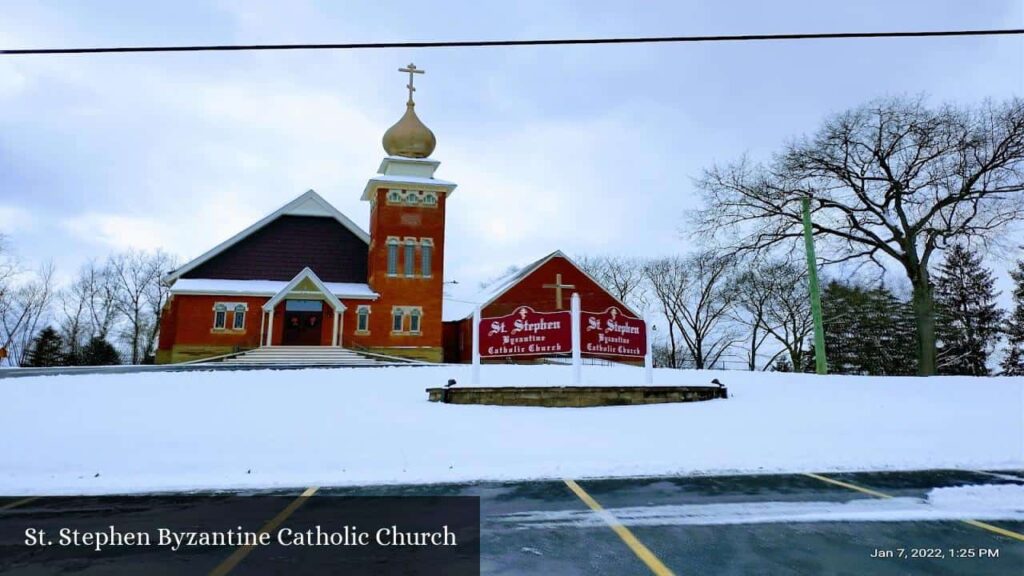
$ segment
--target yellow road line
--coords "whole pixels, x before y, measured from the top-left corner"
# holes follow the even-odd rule
[[[880,498],[893,498],[893,496],[872,490],[859,486],[812,473],[805,473],[804,475],[821,481],[840,486],[853,490]],[[1020,541],[1024,541],[1024,534],[1022,534],[983,522],[975,520],[967,519],[960,522]]]
[[[5,505],[0,506],[0,511],[8,510],[16,507],[22,505],[26,504],[39,498],[37,497],[28,497],[13,502]]]
[[[805,473],[804,475],[829,483],[843,487],[880,498],[886,499],[893,497],[889,495],[852,484],[833,479],[813,473]]]
[[[268,533],[274,530],[302,505],[310,497],[316,493],[319,487],[309,487],[301,495],[294,500],[283,510],[260,529],[259,533]],[[247,545],[238,548],[235,552],[209,573],[209,576],[223,576],[227,574],[241,562],[255,547]]]
[[[609,526],[640,559],[644,562],[651,571],[658,576],[674,576],[672,572],[620,522],[611,513],[607,511],[580,486],[573,479],[564,479],[565,484],[585,503],[604,520]]]

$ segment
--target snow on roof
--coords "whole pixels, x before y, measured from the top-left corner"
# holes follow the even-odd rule
[[[171,294],[196,294],[266,296],[274,296],[283,290],[289,283],[288,281],[262,280],[197,279],[187,278],[179,278],[170,289]],[[335,296],[339,298],[362,299],[375,299],[380,296],[372,290],[368,284],[362,283],[347,283],[325,282],[324,286]]]
[[[442,321],[446,322],[462,320],[472,315],[474,310],[477,306],[484,307],[550,259],[559,256],[568,259],[562,252],[557,250],[519,269],[513,269],[488,284],[474,293],[445,295],[442,304]]]

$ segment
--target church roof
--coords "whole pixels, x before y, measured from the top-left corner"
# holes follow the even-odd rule
[[[163,281],[170,283],[177,281],[185,274],[217,256],[246,238],[283,216],[308,216],[329,217],[334,219],[351,232],[360,240],[369,245],[370,235],[362,229],[313,190],[309,190],[301,195],[232,237],[166,275]]]
[[[447,322],[459,321],[471,317],[476,307],[485,308],[535,271],[554,258],[561,258],[565,260],[607,293],[607,289],[559,249],[517,270],[513,270],[474,293],[466,294],[453,294],[445,296],[442,303],[442,321]],[[621,305],[624,310],[636,315],[634,311],[609,293],[610,297]]]

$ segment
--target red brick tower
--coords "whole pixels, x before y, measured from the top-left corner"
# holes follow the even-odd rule
[[[363,322],[358,309],[355,341],[381,353],[416,357],[432,361],[441,361],[443,355],[441,317],[442,307],[445,217],[446,202],[457,184],[434,178],[434,173],[441,162],[428,158],[436,144],[435,136],[416,116],[413,98],[413,74],[423,73],[412,64],[399,70],[410,74],[409,97],[405,114],[382,138],[387,155],[382,162],[377,175],[369,180],[361,198],[371,203],[368,283],[381,297],[362,312],[369,317]]]

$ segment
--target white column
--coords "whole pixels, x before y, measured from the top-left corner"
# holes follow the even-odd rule
[[[259,334],[260,346],[263,346],[265,341],[264,334],[265,325],[266,321],[266,313],[261,306],[260,308],[261,314],[261,323],[260,330]]]
[[[578,293],[573,293],[571,299],[571,324],[572,346],[572,385],[580,385],[581,381],[581,336],[580,332],[581,314],[581,301]]]
[[[272,346],[273,327],[274,321],[274,312],[273,307],[269,312],[268,318],[267,345],[268,347]]]
[[[333,319],[333,329],[331,345],[337,348],[339,339],[339,313],[335,308]]]
[[[480,361],[479,338],[479,328],[481,320],[481,311],[479,306],[474,309],[472,324],[472,360],[471,385],[479,385],[480,381]]]
[[[646,348],[644,360],[645,364],[645,384],[649,385],[653,385],[653,343],[651,323],[649,318],[645,318],[646,344]]]

